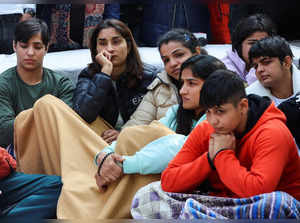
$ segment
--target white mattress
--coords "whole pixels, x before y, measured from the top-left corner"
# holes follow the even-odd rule
[[[52,69],[65,75],[69,77],[75,85],[78,76],[81,70],[87,66],[91,62],[90,51],[87,49],[81,49],[79,50],[75,50],[49,53],[45,56],[44,61],[44,66],[48,68]],[[156,66],[162,68],[163,68],[163,64],[161,59],[157,48],[144,47],[140,47],[139,50],[141,57],[142,61]],[[215,45],[209,44],[204,47],[208,52],[209,54],[214,56],[220,59],[226,55],[226,51],[231,49],[231,44],[223,44]],[[0,54],[0,73],[11,67],[16,65],[16,54],[6,55]],[[298,66],[300,55],[300,47],[290,45],[294,55],[294,63]]]

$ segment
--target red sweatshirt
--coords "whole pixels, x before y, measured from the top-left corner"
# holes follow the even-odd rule
[[[206,120],[198,125],[191,133],[183,147],[162,174],[161,182],[163,190],[170,192],[187,192],[195,189],[207,178],[212,188],[217,190],[210,195],[228,197],[246,197],[274,191],[285,191],[300,201],[300,158],[292,136],[285,124],[285,116],[272,103],[264,112],[254,126],[241,140],[237,140],[235,152],[231,150],[225,150],[219,153],[214,160],[215,170],[210,167],[207,156],[210,134],[214,132],[213,128]]]

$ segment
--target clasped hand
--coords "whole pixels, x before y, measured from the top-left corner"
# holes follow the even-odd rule
[[[121,162],[121,164],[124,160],[124,158],[123,157],[119,155],[114,153],[114,154],[109,155],[104,162],[100,170],[99,175],[97,172],[95,175],[96,182],[100,192],[105,192],[108,186],[108,185],[114,182],[120,178],[121,178],[123,174],[123,170],[122,169],[117,163],[117,162]],[[97,164],[101,162],[105,154],[104,153],[98,156]]]
[[[217,153],[221,150],[226,148],[227,149],[235,150],[236,146],[236,139],[233,133],[227,134],[222,134],[214,133],[212,134],[211,134],[209,142],[209,156],[211,160],[215,160],[214,159]]]
[[[106,141],[106,143],[110,144],[114,141],[117,140],[118,134],[119,136],[119,131],[118,131],[114,129],[109,129],[105,131],[104,131],[101,136],[104,141]]]

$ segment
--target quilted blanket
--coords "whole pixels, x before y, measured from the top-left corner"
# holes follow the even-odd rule
[[[278,191],[254,196],[246,198],[232,198],[218,197],[199,194],[192,194],[172,193],[164,192],[161,188],[160,181],[156,181],[140,189],[134,197],[131,210],[132,217],[136,219],[282,219],[289,218],[300,219],[300,202],[285,192]]]

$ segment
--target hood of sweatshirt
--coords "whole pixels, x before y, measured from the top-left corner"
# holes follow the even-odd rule
[[[247,96],[249,105],[248,116],[246,127],[245,131],[240,135],[236,138],[242,143],[257,130],[260,126],[269,121],[277,119],[285,123],[286,123],[286,118],[283,112],[279,110],[271,100],[271,98],[258,96],[258,95],[251,94]]]

